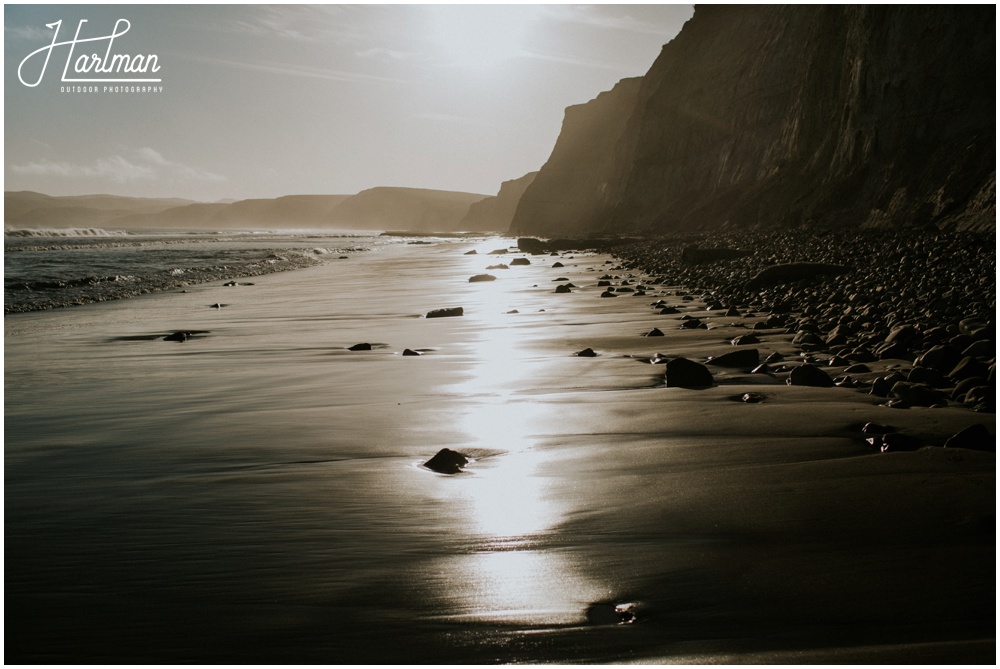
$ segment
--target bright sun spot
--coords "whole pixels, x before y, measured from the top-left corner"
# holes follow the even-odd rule
[[[542,10],[538,7],[529,5],[449,5],[445,6],[427,6],[427,38],[445,65],[477,69],[494,67],[520,54]]]

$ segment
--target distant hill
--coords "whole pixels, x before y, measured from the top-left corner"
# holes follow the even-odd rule
[[[77,196],[51,196],[31,191],[6,191],[4,202],[4,223],[6,227],[98,227],[108,225],[109,221],[129,216],[155,214],[168,209],[191,204],[190,200],[171,198],[136,198],[101,194]]]
[[[531,172],[520,178],[503,182],[497,195],[472,204],[461,222],[461,227],[466,230],[475,231],[487,230],[505,231],[509,229],[516,210],[524,192],[534,180],[538,172]]]
[[[393,229],[419,232],[463,230],[461,223],[471,205],[488,197],[482,194],[407,188],[379,187],[366,190],[354,195],[293,195],[270,199],[250,199],[231,202],[193,202],[189,200],[132,198],[106,195],[71,196],[50,196],[29,191],[5,192],[5,226],[9,228],[24,227],[65,227],[234,229],[239,228],[316,228],[378,230]]]

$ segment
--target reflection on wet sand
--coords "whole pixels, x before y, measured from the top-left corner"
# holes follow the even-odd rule
[[[516,396],[515,389],[530,388],[529,365],[522,364],[529,353],[517,336],[517,320],[505,313],[514,301],[507,282],[497,281],[483,286],[473,297],[479,301],[469,312],[480,320],[476,345],[478,361],[471,376],[457,392],[471,398],[461,423],[472,452],[488,454],[451,482],[454,494],[468,510],[467,551],[444,561],[442,572],[463,575],[447,584],[452,611],[444,617],[537,626],[576,624],[585,621],[587,604],[600,596],[600,587],[588,581],[566,552],[546,545],[551,532],[566,519],[569,502],[553,495],[552,480],[544,470],[557,456],[538,448],[531,432],[538,423],[538,413],[530,402]]]

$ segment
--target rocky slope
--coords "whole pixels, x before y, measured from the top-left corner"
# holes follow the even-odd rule
[[[991,6],[701,6],[642,79],[631,111],[606,112],[607,96],[567,110],[563,130],[551,156],[520,204],[511,231],[545,235],[587,232],[686,232],[719,228],[748,229],[799,225],[888,227],[933,225],[944,228],[991,230],[995,229],[995,8]],[[584,175],[568,186],[566,174]],[[597,161],[582,172],[581,160]]]
[[[525,191],[533,181],[538,172],[532,172],[520,178],[503,182],[497,195],[482,200],[471,205],[467,213],[460,223],[460,229],[468,231],[491,231],[502,232],[508,230],[510,226],[517,207]]]

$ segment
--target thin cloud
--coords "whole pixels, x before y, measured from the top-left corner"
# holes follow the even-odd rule
[[[375,47],[366,50],[355,52],[355,56],[360,58],[379,59],[386,59],[399,61],[406,60],[412,57],[412,54],[400,51],[379,47]]]
[[[682,22],[691,16],[692,10],[690,6],[679,5],[655,8],[657,12],[668,11],[672,16],[659,16],[655,19],[645,19],[637,18],[630,13],[611,13],[624,11],[635,12],[648,12],[648,6],[599,5],[551,5],[546,7],[546,17],[553,20],[590,26],[601,29],[610,29],[643,34],[659,35],[671,31],[671,24],[675,21]]]
[[[219,58],[206,58],[188,54],[183,57],[212,65],[221,65],[245,70],[307,78],[311,78],[344,82],[374,82],[398,84],[411,83],[401,79],[357,72],[319,68],[315,68],[307,66],[268,62],[242,62]]]
[[[5,26],[4,31],[5,39],[18,39],[36,42],[40,42],[39,46],[44,46],[52,42],[53,30],[46,27],[32,26],[24,25],[22,26]]]
[[[129,158],[119,155],[99,158],[89,164],[76,164],[64,161],[40,160],[21,165],[12,165],[8,168],[15,174],[73,179],[95,179],[109,181],[116,184],[131,184],[136,182],[162,180],[167,181],[204,181],[219,182],[226,181],[225,177],[203,169],[168,160],[149,146],[134,152],[134,157]]]
[[[522,49],[518,53],[518,57],[549,62],[571,65],[581,67],[600,69],[612,71],[617,71],[621,68],[605,62],[593,61],[564,56],[559,56]]]

